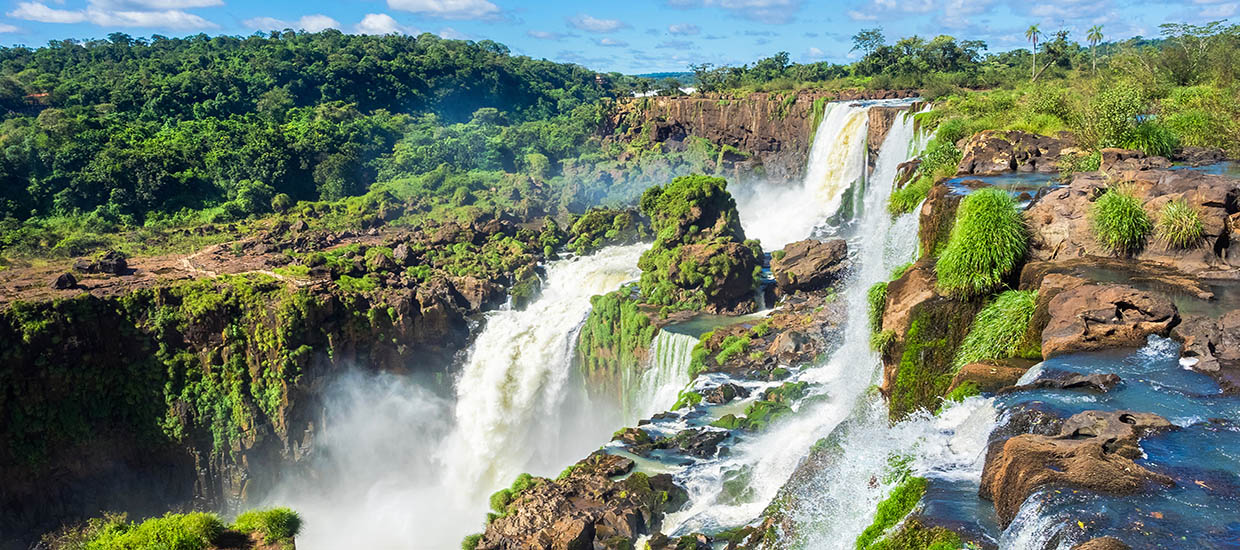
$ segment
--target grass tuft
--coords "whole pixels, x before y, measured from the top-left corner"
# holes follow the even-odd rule
[[[955,369],[985,359],[994,359],[1041,354],[1036,343],[1026,342],[1029,323],[1033,316],[1038,292],[1032,291],[1007,291],[1000,294],[989,304],[979,312],[956,354],[953,364]]]
[[[256,510],[240,514],[234,523],[234,528],[239,531],[247,533],[259,532],[263,535],[265,542],[269,543],[294,537],[301,530],[301,517],[294,511],[284,506],[265,510]]]
[[[1145,240],[1153,226],[1139,199],[1128,190],[1123,188],[1111,188],[1094,202],[1091,212],[1091,224],[1098,241],[1112,252],[1118,254],[1132,254],[1140,251],[1144,246]]]
[[[1187,249],[1195,247],[1204,237],[1204,228],[1198,212],[1182,199],[1169,202],[1161,208],[1156,229],[1159,239],[1165,243],[1168,249],[1172,248]]]
[[[1028,245],[1027,229],[1016,202],[1007,192],[993,187],[977,191],[962,200],[950,238],[936,266],[939,287],[944,291],[958,297],[969,297],[987,294],[1001,286],[1004,278],[1014,270],[1025,256]]]
[[[871,286],[867,293],[869,327],[872,333],[876,333],[880,331],[882,327],[883,318],[885,311],[885,305],[888,287],[888,282],[878,282]]]

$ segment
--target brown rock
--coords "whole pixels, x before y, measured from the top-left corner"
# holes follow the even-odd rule
[[[947,185],[934,185],[922,205],[919,215],[919,236],[920,249],[928,254],[935,255],[938,250],[947,243],[956,218],[956,213],[963,196],[953,193]]]
[[[973,174],[977,175],[992,174],[1012,171],[1053,173],[1058,171],[1058,157],[1069,146],[1063,139],[1016,131],[999,131],[987,130],[974,135],[966,143],[962,149],[963,155],[957,169],[957,175]]]
[[[393,258],[398,265],[403,266],[409,266],[412,262],[414,258],[412,252],[407,244],[401,243],[396,246],[393,250]]]
[[[1105,394],[1121,382],[1120,376],[1113,374],[1100,374],[1096,373],[1085,375],[1077,373],[1061,378],[1041,378],[1029,384],[1002,388],[998,393],[1004,394],[1033,389],[1083,389]]]
[[[1223,150],[1218,148],[1209,148],[1201,147],[1187,146],[1179,149],[1172,155],[1171,160],[1193,166],[1202,166],[1217,163],[1226,160],[1226,156]]]
[[[502,303],[506,295],[503,287],[491,281],[470,276],[452,278],[451,282],[452,287],[459,299],[458,303],[463,307],[472,312],[482,311]]]
[[[973,382],[983,393],[994,393],[1003,388],[1014,385],[1028,369],[1019,367],[998,364],[982,363],[971,363],[962,367],[954,377],[948,392],[967,382]]]
[[[705,401],[712,404],[718,405],[727,403],[736,398],[744,398],[750,396],[750,391],[743,387],[732,383],[727,383],[705,390],[702,394]]]
[[[1049,318],[1042,334],[1042,353],[1045,358],[1072,352],[1098,350],[1117,347],[1137,347],[1143,345],[1150,334],[1166,336],[1179,321],[1179,315],[1175,306],[1167,297],[1155,293],[1142,291],[1127,285],[1081,285],[1082,279],[1059,275],[1051,275],[1044,278],[1038,301],[1048,300],[1046,310]],[[1059,292],[1055,285],[1072,285]]]
[[[1139,151],[1115,148],[1103,148],[1101,152],[1100,170],[1105,173],[1119,173],[1127,171],[1138,171],[1154,169],[1165,169],[1171,167],[1171,162],[1167,158],[1156,156],[1147,156]]]
[[[1071,550],[1131,550],[1131,547],[1125,543],[1113,537],[1102,537],[1089,540],[1073,546]]]
[[[788,244],[784,249],[782,257],[772,260],[771,267],[779,293],[786,294],[798,291],[810,291],[822,289],[837,281],[843,274],[847,257],[847,243],[842,239],[834,239],[823,242],[810,239]]]
[[[58,290],[65,290],[73,288],[77,286],[77,279],[72,273],[66,272],[57,276],[50,284],[51,288]]]
[[[1130,494],[1138,492],[1144,483],[1151,481],[1172,485],[1170,478],[1147,470],[1133,461],[1143,455],[1137,443],[1141,437],[1154,431],[1171,429],[1172,425],[1160,416],[1146,413],[1086,411],[1069,418],[1056,436],[1026,434],[1011,438],[1002,443],[1001,449],[988,457],[983,471],[980,496],[992,500],[1002,526],[1010,524],[1025,499],[1040,487],[1053,484],[1115,494]]]

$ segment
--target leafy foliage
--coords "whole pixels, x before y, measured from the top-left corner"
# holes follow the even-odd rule
[[[1158,236],[1170,248],[1188,249],[1197,245],[1204,237],[1204,228],[1197,210],[1191,207],[1184,199],[1169,201],[1160,209],[1156,228]]]
[[[264,510],[256,510],[243,513],[236,518],[233,525],[233,529],[247,533],[257,532],[262,534],[265,542],[272,543],[277,541],[291,539],[297,535],[300,530],[302,522],[300,516],[294,511],[285,507],[278,507]]]
[[[967,297],[985,294],[1001,286],[1005,278],[1016,269],[1026,254],[1028,243],[1027,228],[1013,198],[1002,189],[988,188],[977,191],[962,200],[948,243],[936,265],[939,287],[953,295]]]
[[[868,320],[871,333],[876,333],[881,331],[883,318],[885,311],[888,286],[888,282],[878,282],[871,286],[867,291],[868,313]]]
[[[1037,296],[1037,290],[1023,291],[1010,290],[1001,293],[977,314],[968,334],[957,351],[953,364],[956,368],[985,359],[1001,359],[1011,357],[1040,358],[1040,342],[1029,334],[1029,326],[1034,313]]]
[[[1170,156],[1178,146],[1178,141],[1175,135],[1168,129],[1162,125],[1154,122],[1142,122],[1134,127],[1122,140],[1122,144],[1125,148],[1139,150],[1148,155],[1163,156]]]
[[[1091,226],[1099,242],[1116,254],[1134,254],[1144,247],[1146,236],[1153,230],[1153,225],[1145,211],[1140,200],[1128,190],[1123,188],[1111,188],[1096,200],[1091,209]]]

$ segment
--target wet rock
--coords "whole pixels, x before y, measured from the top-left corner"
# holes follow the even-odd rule
[[[947,393],[966,383],[973,383],[982,393],[994,393],[1002,388],[1013,385],[1029,368],[986,362],[965,364],[956,374]]]
[[[711,550],[711,546],[712,539],[704,534],[698,533],[676,537],[669,537],[661,533],[659,533],[649,538],[648,545],[649,550]]]
[[[951,188],[945,185],[934,185],[922,206],[919,215],[919,230],[918,234],[920,250],[938,252],[941,247],[946,245],[956,218],[956,213],[963,196],[952,192]]]
[[[289,226],[289,230],[295,233],[303,232],[309,229],[308,224],[303,220],[298,220]]]
[[[1194,166],[1202,166],[1217,163],[1226,160],[1226,156],[1223,150],[1218,148],[1212,148],[1187,146],[1179,148],[1172,156],[1171,160],[1178,163],[1182,163]]]
[[[126,255],[116,251],[107,251],[92,260],[84,259],[77,259],[74,264],[74,269],[79,272],[86,273],[102,273],[118,275],[123,275],[129,273]]]
[[[1089,540],[1078,544],[1072,547],[1072,550],[1131,550],[1131,547],[1122,541],[1113,537],[1102,537]]]
[[[648,476],[638,471],[617,482],[610,479],[632,471],[634,464],[631,459],[602,453],[597,453],[576,464],[564,479],[536,479],[533,486],[519,494],[507,508],[507,513],[489,524],[477,546],[479,550],[522,550],[533,548],[564,550],[590,550],[596,548],[618,548],[619,540],[626,540],[631,544],[636,537],[657,531],[664,514],[681,506],[688,499],[685,491],[673,483],[670,474]]]
[[[1104,285],[1082,284],[1084,280],[1075,277],[1052,274],[1043,279],[1038,299],[1041,304],[1045,299],[1048,321],[1042,332],[1042,355],[1047,358],[1068,353],[1120,347],[1140,347],[1151,333],[1166,336],[1180,319],[1177,309],[1170,299],[1160,294],[1142,291],[1130,286],[1116,284]]]
[[[987,130],[974,135],[967,142],[962,149],[963,157],[957,168],[957,175],[975,174],[980,175],[1013,171],[1053,173],[1058,171],[1058,159],[1061,153],[1070,146],[1062,139],[1017,131],[999,131]]]
[[[701,458],[708,458],[716,456],[720,451],[719,445],[729,437],[729,432],[707,428],[691,428],[682,431],[673,436],[661,438],[649,444],[634,446],[631,450],[636,454],[643,456],[656,449],[675,449],[685,454]]]
[[[1171,478],[1150,471],[1133,461],[1143,455],[1138,444],[1140,438],[1152,432],[1172,429],[1172,425],[1162,417],[1153,414],[1124,411],[1086,411],[1068,418],[1057,436],[1019,435],[1004,442],[999,450],[988,457],[983,472],[979,496],[993,501],[1001,526],[1005,528],[1010,524],[1025,499],[1040,487],[1053,484],[1113,494],[1134,494],[1149,482],[1172,484]]]
[[[396,246],[393,250],[393,258],[395,262],[401,266],[408,266],[414,261],[414,256],[411,250],[407,244],[401,243]]]
[[[744,398],[750,395],[750,391],[741,386],[731,383],[725,383],[702,392],[703,399],[709,403],[717,405],[724,404],[729,402],[736,398]]]
[[[50,284],[51,288],[58,290],[64,290],[71,289],[77,286],[77,279],[72,273],[66,272],[57,276]]]
[[[653,440],[649,434],[645,431],[637,428],[624,428],[612,436],[612,441],[619,441],[628,446],[649,445]]]
[[[998,393],[1005,394],[1034,389],[1064,389],[1073,390],[1080,389],[1092,391],[1098,393],[1106,393],[1112,389],[1121,382],[1120,376],[1113,374],[1092,374],[1084,375],[1077,373],[1066,373],[1066,376],[1051,378],[1041,378],[1029,384],[1002,388]]]
[[[451,282],[452,288],[459,298],[458,303],[469,311],[475,312],[492,308],[504,302],[506,296],[503,287],[489,280],[469,276],[452,278]]]
[[[771,269],[776,281],[777,290],[781,294],[788,294],[798,291],[811,291],[825,288],[838,280],[846,270],[847,244],[843,239],[834,239],[823,242],[807,239],[786,245],[782,256],[772,259]]]
[[[1158,156],[1147,156],[1140,151],[1115,148],[1103,148],[1101,152],[1100,170],[1105,173],[1159,169],[1171,168],[1171,163],[1168,159]]]

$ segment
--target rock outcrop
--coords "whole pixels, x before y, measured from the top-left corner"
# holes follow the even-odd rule
[[[957,169],[957,175],[985,175],[1013,171],[1054,173],[1059,171],[1058,159],[1060,155],[1073,150],[1065,138],[1056,138],[1019,131],[999,131],[987,130],[974,135],[961,148],[963,155]]]
[[[781,295],[799,291],[821,290],[833,284],[843,276],[847,266],[846,262],[848,255],[846,240],[840,239],[832,239],[824,242],[810,239],[788,244],[780,253],[776,253],[771,262],[771,270],[776,282],[777,293]]]
[[[490,523],[475,547],[479,550],[524,550],[533,548],[559,550],[630,549],[638,536],[657,532],[664,514],[681,506],[687,498],[685,491],[673,483],[670,474],[648,476],[639,472],[630,473],[635,466],[631,459],[597,452],[572,467],[568,475],[557,480],[539,479],[508,505],[506,513]],[[611,479],[625,474],[629,475],[618,482]]]
[[[1000,450],[987,460],[983,471],[980,495],[993,502],[1002,526],[1006,527],[1013,519],[1025,499],[1039,488],[1053,484],[1059,484],[1114,494],[1130,494],[1138,492],[1146,482],[1172,484],[1171,479],[1146,469],[1133,461],[1143,455],[1137,441],[1150,432],[1172,429],[1172,425],[1160,416],[1146,413],[1086,411],[1068,418],[1057,436],[1027,434],[1013,437],[1003,442]]]
[[[1177,308],[1169,298],[1156,293],[1139,290],[1131,286],[1114,284],[1091,284],[1083,279],[1066,275],[1051,274],[1044,278],[1039,290],[1039,303],[1045,303],[1048,320],[1042,332],[1042,355],[1047,358],[1073,352],[1098,350],[1119,347],[1140,347],[1150,334],[1167,336],[1180,319]]]

